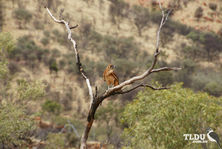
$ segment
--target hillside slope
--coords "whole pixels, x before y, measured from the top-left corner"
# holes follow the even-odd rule
[[[41,116],[43,120],[54,121],[64,124],[69,120],[73,120],[79,126],[79,130],[82,131],[81,127],[85,121],[89,104],[89,97],[87,87],[85,81],[79,74],[75,64],[74,54],[71,43],[67,39],[67,34],[64,26],[56,23],[49,16],[44,6],[48,7],[55,17],[65,19],[73,26],[77,24],[80,26],[72,30],[73,37],[77,42],[81,60],[93,87],[97,86],[101,94],[107,87],[102,77],[103,72],[107,65],[111,63],[117,66],[116,70],[121,82],[131,77],[141,73],[150,65],[156,42],[156,32],[161,18],[161,14],[157,1],[135,0],[82,0],[78,1],[68,0],[44,0],[40,1],[28,0],[10,0],[2,2],[4,6],[4,19],[3,32],[9,32],[13,37],[15,44],[14,51],[8,55],[8,65],[12,82],[10,87],[11,91],[16,93],[21,82],[41,81],[46,87],[45,89],[46,93],[40,100],[30,101],[27,102],[30,115]],[[167,72],[155,74],[144,81],[155,84],[156,80],[165,87],[175,82],[183,82],[185,87],[191,88],[195,91],[204,91],[215,96],[222,96],[222,70],[222,0],[190,0],[182,1],[168,0],[162,2],[164,9],[175,8],[164,28],[161,35],[161,52],[157,66],[176,66],[184,68],[180,71],[175,73]],[[127,94],[128,95],[113,97],[121,100],[110,100],[104,101],[103,105],[108,107],[108,109],[103,109],[105,114],[109,109],[110,103],[115,104],[116,108],[123,108],[126,102],[135,98],[137,91]],[[109,122],[96,121],[95,126],[113,126],[116,132],[120,133],[121,129],[116,124],[117,119],[119,112],[116,117],[108,115],[113,119]],[[106,128],[100,130],[95,128],[100,137],[89,136],[95,140],[104,140],[104,131],[109,135]],[[120,141],[120,134],[116,138]],[[195,16],[197,10],[200,12]],[[55,108],[59,109],[57,112]]]

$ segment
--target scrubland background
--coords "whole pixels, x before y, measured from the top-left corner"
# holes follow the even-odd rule
[[[53,22],[44,7],[48,7],[55,17],[66,19],[72,26],[79,24],[78,28],[72,30],[73,37],[77,42],[82,62],[93,87],[97,86],[101,94],[108,87],[103,80],[102,75],[106,66],[111,63],[117,66],[116,72],[121,82],[133,76],[140,74],[150,66],[155,48],[156,32],[161,19],[161,14],[157,1],[153,0],[46,0],[0,0],[0,102],[0,148],[30,148],[34,147],[41,148],[78,148],[81,134],[84,128],[89,105],[89,99],[88,90],[84,80],[79,73],[75,64],[75,59],[71,44],[67,39],[67,33],[64,26]],[[161,91],[154,91],[147,89],[137,90],[121,96],[116,96],[104,101],[97,112],[95,123],[90,133],[89,140],[92,144],[101,143],[106,148],[130,148],[134,149],[157,148],[161,149],[166,148],[205,148],[217,148],[216,144],[212,143],[202,144],[194,144],[184,140],[183,133],[205,133],[205,129],[210,126],[222,137],[221,113],[222,96],[222,0],[167,0],[162,2],[164,9],[175,8],[168,20],[161,33],[161,54],[159,58],[158,66],[175,66],[183,68],[177,72],[163,72],[152,75],[144,81],[155,86],[168,86],[172,89]]]

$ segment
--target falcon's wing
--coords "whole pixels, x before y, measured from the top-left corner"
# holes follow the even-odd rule
[[[216,142],[220,143],[219,142],[219,138],[218,135],[214,132],[212,132],[208,134],[212,137],[212,138],[216,140]]]
[[[115,73],[114,71],[110,74],[116,79],[114,80],[118,80],[119,82],[119,79]]]

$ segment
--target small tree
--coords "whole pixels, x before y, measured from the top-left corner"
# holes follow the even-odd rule
[[[135,5],[134,7],[133,5],[133,9],[132,12],[133,10],[134,20],[134,24],[136,25],[138,32],[139,36],[142,36],[142,29],[147,26],[148,26],[148,22],[150,21],[149,12],[147,8],[142,7]]]
[[[4,32],[0,33],[0,102],[4,99],[6,98],[9,83],[9,75],[8,62],[7,58],[9,55],[14,49],[14,43],[12,37],[9,33],[2,33]]]
[[[22,80],[18,81],[18,85],[16,91],[10,88],[11,83],[13,79],[9,72],[8,63],[7,59],[9,55],[14,49],[14,43],[10,34],[6,33],[0,33],[0,148],[24,148],[25,144],[29,143],[34,127],[33,119],[29,115],[25,106],[21,101],[27,101],[36,99],[39,97],[43,96],[44,92],[44,85],[37,81],[29,82]]]
[[[217,4],[213,3],[209,3],[209,8],[214,11],[216,11],[217,7]]]
[[[111,19],[114,24],[116,24],[118,19],[119,18],[126,17],[128,14],[129,6],[130,5],[122,0],[108,0],[111,2],[109,10],[109,12],[112,18]]]
[[[0,147],[3,148],[14,148],[14,146],[21,146],[26,140],[30,135],[31,131],[34,129],[33,120],[31,120],[31,118],[25,114],[25,109],[21,107],[17,106],[13,104],[5,104],[7,105],[0,104]]]
[[[30,12],[27,10],[22,8],[18,8],[13,11],[13,15],[17,22],[19,26],[19,30],[20,29],[26,28],[26,24],[29,23],[32,18],[32,16],[31,12]]]
[[[212,127],[216,129],[220,127],[222,121],[221,117],[222,115],[221,110],[222,110],[221,106],[222,102],[221,98],[216,98],[209,95],[205,93],[195,93],[189,89],[185,89],[180,86],[183,84],[176,84],[171,86],[172,89],[155,92],[149,89],[139,93],[136,98],[133,102],[127,105],[123,113],[122,120],[125,126],[124,133],[124,137],[126,142],[125,146],[129,146],[131,148],[147,148],[146,146],[160,147],[161,146],[167,149],[177,148],[181,149],[189,145],[189,141],[185,140],[182,134],[197,134],[206,133],[205,131],[207,127]],[[202,148],[201,145],[195,144],[192,144],[192,148]]]
[[[18,85],[17,90],[17,95],[18,99],[23,100],[34,100],[39,99],[39,98],[44,96],[45,94],[45,86],[42,82],[38,81],[29,81],[22,79],[17,81]]]
[[[195,12],[194,17],[198,19],[199,20],[203,15],[203,11],[202,7],[198,7]]]

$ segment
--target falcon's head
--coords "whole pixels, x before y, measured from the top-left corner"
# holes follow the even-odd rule
[[[115,65],[110,64],[109,63],[108,68],[114,70],[115,66]]]

